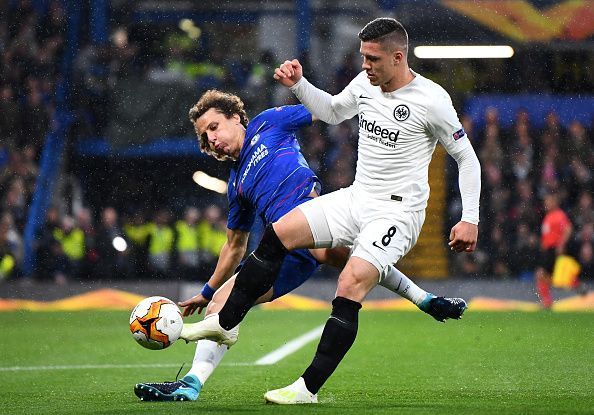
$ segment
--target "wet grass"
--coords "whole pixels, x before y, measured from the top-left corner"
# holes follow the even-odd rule
[[[316,346],[316,341],[273,366],[251,366],[254,361],[291,339],[323,323],[328,312],[266,311],[251,312],[241,330],[241,340],[225,357],[224,363],[204,387],[199,402],[142,403],[131,390],[135,382],[172,380],[183,361],[190,365],[195,347],[179,342],[165,351],[148,351],[136,345],[129,334],[127,312],[0,312],[0,385],[0,414],[104,414],[189,413],[212,414],[256,413],[387,414],[405,413],[422,414],[531,414],[594,413],[594,313],[468,313],[463,320],[440,324],[421,312],[361,312],[358,339],[350,352],[319,394],[321,404],[315,407],[281,407],[264,404],[262,395],[267,389],[281,387],[293,381],[310,362]]]

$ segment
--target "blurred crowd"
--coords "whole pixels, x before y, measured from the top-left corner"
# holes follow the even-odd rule
[[[88,137],[103,136],[113,112],[114,91],[121,86],[120,81],[148,83],[156,88],[161,85],[166,86],[172,95],[182,90],[204,91],[213,88],[224,89],[231,92],[240,93],[248,108],[259,112],[272,102],[275,84],[271,76],[275,63],[273,54],[266,50],[253,53],[234,55],[222,47],[208,47],[191,38],[183,30],[174,30],[165,35],[155,36],[161,30],[155,29],[152,34],[146,27],[133,28],[123,25],[114,29],[107,44],[99,45],[88,42],[83,46],[76,60],[74,71],[77,92],[75,96],[79,135]],[[184,126],[191,130],[184,115]]]
[[[38,161],[47,131],[50,127],[55,108],[54,89],[59,76],[58,68],[64,44],[65,15],[58,1],[46,2],[44,13],[39,13],[30,0],[21,0],[17,2],[0,2],[0,280],[18,272],[23,259],[23,233],[38,172]]]
[[[594,269],[594,206],[592,198],[594,190],[594,143],[591,133],[578,121],[572,121],[566,129],[562,126],[556,113],[549,112],[542,128],[534,128],[526,110],[518,111],[513,127],[507,130],[500,126],[497,110],[491,107],[485,114],[483,128],[475,130],[469,117],[462,117],[465,129],[472,138],[482,166],[481,222],[479,226],[479,242],[477,251],[473,255],[453,257],[454,274],[466,276],[493,276],[501,278],[515,277],[530,280],[539,260],[541,225],[544,214],[543,199],[546,194],[557,194],[561,206],[573,224],[573,231],[565,253],[577,258],[583,267],[582,276],[592,278]],[[449,225],[459,218],[461,203],[456,194],[456,168],[450,165],[450,182]]]
[[[219,253],[226,240],[226,219],[220,207],[211,204],[202,211],[194,207],[189,207],[177,217],[166,209],[160,209],[150,216],[139,210],[129,216],[121,217],[115,208],[107,207],[100,211],[98,220],[94,220],[91,210],[85,207],[78,209],[74,217],[61,214],[57,208],[49,208],[45,226],[37,241],[37,266],[36,279],[51,280],[59,284],[72,280],[114,280],[158,278],[166,279],[207,280],[214,270]]]
[[[58,1],[50,2],[44,14],[37,13],[30,0],[22,0],[15,5],[11,2],[1,2],[0,9],[0,128],[3,137],[0,143],[0,151],[21,150],[26,147],[33,147],[33,151],[37,154],[43,144],[43,140],[51,122],[54,110],[54,102],[53,98],[60,60],[64,44],[65,15]]]
[[[478,249],[473,255],[451,255],[451,275],[531,279],[538,263],[540,228],[544,214],[542,201],[545,194],[555,191],[560,197],[561,206],[573,222],[573,234],[566,250],[582,264],[584,276],[592,277],[594,270],[594,177],[594,141],[592,130],[576,121],[564,129],[554,111],[549,114],[541,128],[542,120],[531,120],[527,111],[519,111],[512,129],[502,128],[496,108],[490,108],[476,129],[469,117],[461,115],[461,119],[482,163],[483,181]],[[44,227],[36,239],[36,278],[63,283],[69,280],[163,277],[206,280],[214,268],[219,251],[226,239],[226,206],[205,204],[181,209],[179,199],[176,206],[165,206],[150,213],[144,210],[129,211],[104,205],[72,208],[57,205],[49,209]],[[21,275],[23,256],[23,233],[38,172],[38,161],[44,138],[50,128],[54,110],[54,94],[64,37],[64,13],[58,1],[48,2],[46,13],[38,14],[28,0],[22,0],[1,6],[0,36],[0,280]],[[115,27],[107,44],[83,43],[74,66],[76,92],[73,105],[77,118],[75,137],[102,135],[109,118],[110,89],[123,79],[139,76],[150,82],[176,82],[196,90],[196,98],[205,89],[218,88],[237,93],[244,99],[250,118],[268,106],[295,102],[288,95],[280,96],[271,76],[277,58],[268,50],[243,55],[223,54],[221,48],[206,49],[198,54],[189,34],[198,29],[186,23],[185,30],[154,38],[150,31],[141,31],[132,37],[125,26]],[[334,126],[316,123],[300,132],[302,149],[312,169],[320,176],[324,193],[348,186],[354,180],[358,129],[356,119]],[[333,94],[340,92],[360,70],[358,56],[352,54],[345,57],[329,79],[310,79]],[[448,166],[448,203],[445,220],[447,230],[459,219],[461,211],[455,163],[451,160]],[[472,93],[482,89],[470,77],[468,82],[450,86],[454,93]],[[439,68],[419,63],[420,72],[441,82]],[[145,42],[136,41],[144,35]]]

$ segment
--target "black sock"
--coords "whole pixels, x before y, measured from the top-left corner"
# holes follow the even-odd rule
[[[337,297],[332,301],[333,309],[331,315],[324,328],[314,359],[302,376],[305,382],[307,389],[312,393],[316,394],[322,386],[331,375],[352,345],[356,337],[358,326],[358,312],[361,307],[361,304],[343,297]]]
[[[276,235],[272,226],[268,224],[258,247],[246,260],[236,277],[235,284],[225,304],[219,313],[219,323],[224,329],[228,330],[240,323],[257,299],[272,287],[285,257],[288,252]]]

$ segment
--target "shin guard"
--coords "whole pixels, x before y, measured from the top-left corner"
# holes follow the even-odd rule
[[[358,328],[358,312],[361,307],[361,304],[343,297],[337,297],[332,301],[333,309],[330,317],[327,321],[322,334],[314,359],[302,376],[308,389],[311,393],[316,394],[321,387],[334,371],[352,345],[356,337]]]
[[[279,239],[272,226],[268,225],[265,230],[263,237],[258,247],[246,260],[236,277],[235,284],[225,304],[219,313],[219,322],[224,329],[229,330],[239,324],[258,298],[267,292],[273,285],[285,257],[288,252]]]

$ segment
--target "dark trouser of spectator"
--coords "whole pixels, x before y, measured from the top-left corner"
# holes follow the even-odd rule
[[[540,257],[539,265],[536,270],[535,275],[535,283],[538,296],[543,308],[548,309],[552,307],[553,301],[551,292],[552,276],[557,255],[556,251],[553,247],[552,249],[542,250]]]

